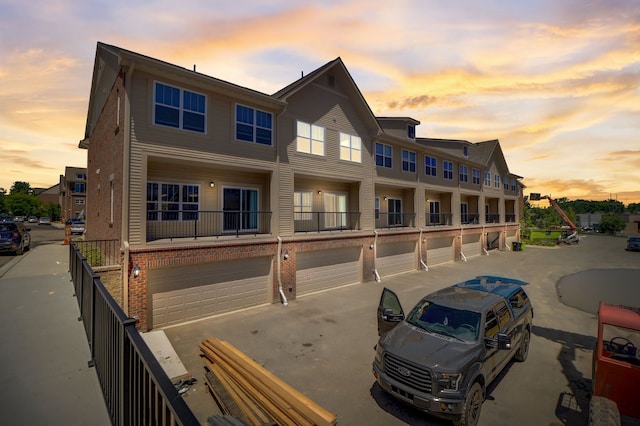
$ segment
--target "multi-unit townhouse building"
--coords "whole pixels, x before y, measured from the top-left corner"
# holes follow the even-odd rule
[[[122,306],[143,331],[264,304],[290,301],[303,295],[353,283],[388,279],[391,275],[478,256],[493,248],[503,248],[519,238],[519,219],[522,214],[522,184],[519,177],[509,171],[498,140],[476,143],[459,140],[426,139],[415,136],[419,121],[408,117],[375,117],[340,57],[331,61],[272,95],[265,94],[114,46],[98,43],[96,53],[85,135],[79,146],[88,150],[88,182],[87,239],[118,239],[122,251]]]
[[[66,219],[83,217],[85,215],[86,207],[87,181],[87,168],[66,166],[64,175],[60,175],[58,201],[60,205],[61,209],[62,222],[65,223]]]

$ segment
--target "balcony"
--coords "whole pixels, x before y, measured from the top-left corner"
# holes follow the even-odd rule
[[[426,220],[425,226],[451,226],[452,224],[453,214],[449,213],[426,213]]]
[[[360,230],[360,212],[294,212],[294,232],[330,232],[335,231]]]
[[[375,225],[376,229],[385,229],[396,228],[415,227],[415,221],[416,213],[377,213],[376,216]]]
[[[500,223],[500,214],[486,214],[486,216],[485,223],[489,224],[489,223],[493,224],[498,223]]]
[[[476,213],[470,213],[466,214],[462,214],[461,217],[461,224],[466,225],[470,225],[479,224],[480,222],[480,215]]]
[[[199,211],[195,210],[157,211],[148,210],[147,215],[147,241],[152,241],[162,239],[211,237],[270,234],[271,212],[254,211],[250,212],[236,211]]]
[[[508,223],[515,223],[516,221],[516,215],[514,214],[506,214],[505,217],[505,221]]]

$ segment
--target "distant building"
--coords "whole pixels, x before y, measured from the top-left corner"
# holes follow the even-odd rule
[[[63,223],[70,218],[84,217],[86,213],[87,173],[87,168],[73,167],[65,167],[65,175],[60,175],[59,192],[59,197],[58,201],[61,208],[61,219]]]
[[[56,184],[48,188],[34,188],[34,195],[44,204],[52,203],[57,205],[59,202],[59,192],[60,184]]]

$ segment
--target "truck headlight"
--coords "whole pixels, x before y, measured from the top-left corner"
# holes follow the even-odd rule
[[[442,390],[457,391],[460,380],[462,376],[461,374],[438,373],[437,378],[439,389]]]
[[[376,345],[375,362],[380,365],[382,362],[382,358],[384,351],[382,348],[382,346],[379,341],[379,343]]]

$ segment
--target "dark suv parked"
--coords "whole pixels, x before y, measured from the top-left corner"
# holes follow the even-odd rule
[[[30,246],[30,228],[26,228],[22,222],[15,222],[5,221],[0,223],[0,252],[13,252],[16,254],[20,255],[25,251],[29,250]]]
[[[486,388],[512,358],[522,362],[527,358],[532,325],[533,311],[530,301],[522,286],[526,282],[503,277],[482,276],[442,289],[424,297],[406,317],[396,294],[387,288],[383,290],[378,311],[378,327],[379,339],[373,364],[373,373],[382,389],[402,401],[433,415],[452,420],[459,425],[474,425],[478,422]]]

